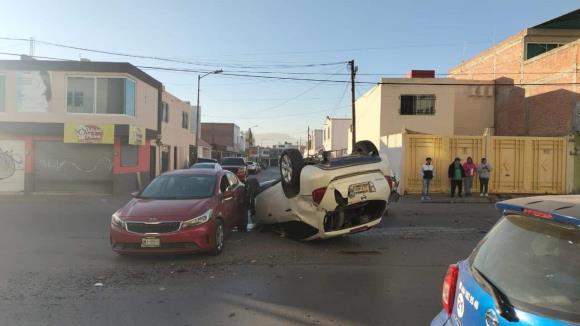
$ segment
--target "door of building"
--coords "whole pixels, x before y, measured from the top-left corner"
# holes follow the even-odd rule
[[[34,165],[35,169],[34,180],[34,191],[39,192],[85,192],[112,193],[113,185],[113,145],[89,144],[70,144],[57,141],[37,141],[34,145]]]
[[[170,155],[169,149],[165,148],[162,148],[161,155],[161,173],[163,173],[169,170],[169,157],[170,159],[169,153]]]
[[[151,181],[156,177],[157,159],[157,147],[155,146],[150,146],[150,173],[149,180]]]

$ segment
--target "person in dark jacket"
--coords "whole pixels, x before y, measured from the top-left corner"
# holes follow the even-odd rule
[[[461,158],[456,157],[453,163],[450,164],[448,171],[448,176],[450,180],[451,184],[451,197],[454,197],[457,189],[458,196],[462,198],[462,189],[463,179],[465,176],[465,172],[463,167],[461,163]]]

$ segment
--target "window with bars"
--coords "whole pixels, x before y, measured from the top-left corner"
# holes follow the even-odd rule
[[[401,115],[435,115],[435,103],[436,99],[435,95],[401,95],[400,98],[401,103],[400,112]]]

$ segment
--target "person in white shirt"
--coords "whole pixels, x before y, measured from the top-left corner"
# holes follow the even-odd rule
[[[431,157],[427,157],[424,164],[421,166],[420,175],[422,178],[423,185],[422,190],[422,195],[421,200],[429,200],[431,199],[430,194],[430,184],[434,176],[434,168],[432,164],[431,165],[432,161]]]

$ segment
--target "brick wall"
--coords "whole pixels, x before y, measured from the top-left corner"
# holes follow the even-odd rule
[[[580,82],[580,74],[578,70],[578,64],[580,60],[580,39],[564,46],[528,60],[524,60],[524,51],[526,30],[507,39],[490,49],[450,70],[450,76],[459,79],[471,79],[490,80],[496,83],[494,118],[495,130],[495,135],[518,136],[560,136],[567,135],[572,131],[576,105],[580,101],[579,88],[571,83]],[[521,86],[516,84],[541,84]],[[563,83],[566,85],[550,85]]]

